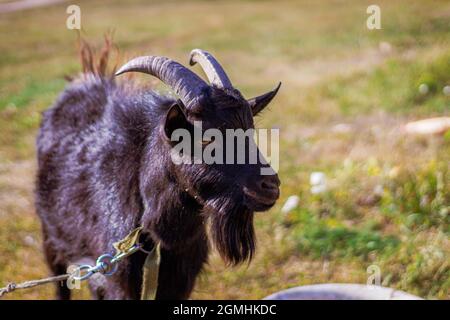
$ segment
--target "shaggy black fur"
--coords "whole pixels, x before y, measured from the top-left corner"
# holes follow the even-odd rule
[[[144,240],[147,248],[152,248],[156,240],[161,243],[161,261],[157,299],[185,299],[189,297],[197,277],[208,257],[208,236],[206,227],[210,218],[212,240],[224,259],[231,264],[237,264],[251,258],[255,248],[253,224],[253,212],[266,210],[272,206],[278,196],[279,181],[276,175],[261,177],[258,172],[262,165],[176,165],[171,161],[169,153],[173,143],[166,138],[173,129],[180,127],[191,129],[192,120],[202,120],[205,128],[253,128],[253,118],[247,102],[236,92],[228,92],[212,87],[200,97],[198,109],[193,112],[185,109],[182,103],[149,90],[141,90],[117,84],[111,77],[85,73],[70,83],[52,107],[44,113],[41,128],[37,139],[38,165],[36,200],[37,211],[42,222],[45,252],[49,266],[54,274],[64,274],[68,265],[87,259],[92,260],[106,252],[113,253],[112,244],[141,224],[144,228]],[[145,255],[139,252],[120,263],[118,272],[99,284],[90,284],[93,297],[100,299],[138,299]],[[58,298],[70,299],[70,292],[66,286],[58,286]],[[243,192],[244,187],[260,196],[254,197]],[[264,189],[268,183],[270,191],[264,196]]]

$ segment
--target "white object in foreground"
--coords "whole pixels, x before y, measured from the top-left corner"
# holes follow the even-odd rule
[[[422,300],[421,298],[402,291],[375,285],[351,284],[319,284],[317,285],[309,285],[296,287],[278,292],[263,299],[265,300]]]
[[[312,172],[310,176],[311,193],[313,194],[317,194],[325,192],[327,189],[327,179],[325,173],[321,172]]]
[[[294,195],[290,196],[289,196],[282,208],[282,210],[281,208],[282,213],[288,213],[297,207],[299,203],[300,199],[298,196]]]
[[[405,125],[404,129],[406,133],[413,134],[431,135],[436,134],[444,134],[448,130],[450,130],[450,117],[437,117],[433,118],[427,119],[411,122]]]

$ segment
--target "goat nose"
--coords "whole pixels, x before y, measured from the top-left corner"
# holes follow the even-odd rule
[[[261,179],[260,185],[260,189],[268,191],[271,191],[278,190],[279,184],[280,186],[280,181],[277,175],[273,175],[275,176],[266,176],[265,178]]]

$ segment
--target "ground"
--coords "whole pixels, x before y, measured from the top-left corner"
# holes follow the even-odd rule
[[[282,89],[270,108],[256,121],[259,128],[280,128],[280,158],[281,198],[274,209],[256,216],[257,254],[250,264],[232,268],[225,266],[215,252],[195,289],[192,299],[260,299],[278,290],[305,284],[339,282],[366,283],[373,270],[380,270],[381,284],[427,298],[450,299],[450,217],[450,134],[435,136],[412,136],[404,133],[402,126],[411,120],[450,114],[450,98],[443,93],[444,86],[450,84],[450,3],[446,1],[376,1],[382,11],[382,29],[369,31],[366,27],[368,1],[230,1],[80,1],[82,24],[81,35],[100,47],[105,31],[115,29],[115,41],[119,50],[118,65],[139,54],[165,55],[187,64],[189,50],[199,47],[213,52],[226,68],[234,84],[248,97],[267,91],[282,81]],[[76,46],[78,35],[76,31],[66,29],[66,3],[0,15],[0,285],[43,277],[49,274],[42,255],[40,228],[33,206],[33,185],[36,168],[34,143],[41,112],[52,103],[65,84],[64,76],[80,72]],[[53,287],[45,286],[11,294],[10,299],[53,299]],[[311,195],[309,181],[311,172],[323,172],[327,178],[327,191]],[[300,197],[299,207],[286,214],[281,212],[282,205],[291,194]],[[76,298],[88,298],[87,289],[76,292]],[[419,93],[421,83],[427,85],[428,93]],[[141,81],[149,82],[151,78],[138,76]]]

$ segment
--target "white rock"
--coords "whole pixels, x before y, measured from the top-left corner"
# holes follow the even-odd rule
[[[380,42],[379,44],[379,48],[380,52],[384,54],[388,54],[392,51],[392,47],[390,43],[386,42]]]
[[[332,131],[336,133],[348,133],[352,131],[352,129],[351,125],[344,123],[339,123],[341,124],[337,124],[332,127]]]
[[[450,129],[450,117],[437,117],[435,118],[431,118],[407,123],[404,127],[404,131],[409,134],[418,134],[425,135],[442,134],[446,132],[446,131]]]
[[[376,185],[373,191],[375,195],[382,196],[384,192],[384,189],[382,185],[381,184],[377,184],[379,185]]]
[[[418,90],[420,94],[424,95],[428,93],[429,92],[429,88],[427,84],[423,83],[421,85],[420,83]]]
[[[443,90],[444,95],[449,96],[450,96],[450,85],[448,85],[444,87]]]
[[[314,194],[319,194],[325,192],[327,189],[326,185],[318,185],[316,186],[312,186],[311,189],[311,193]]]
[[[297,207],[299,203],[300,199],[298,196],[294,195],[290,196],[289,196],[282,208],[282,210],[281,208],[282,213],[288,213]]]
[[[311,194],[316,194],[324,192],[327,190],[327,179],[325,173],[321,172],[312,172],[310,176]]]
[[[27,235],[24,237],[24,241],[26,245],[31,246],[37,246],[38,244],[37,240],[33,237],[31,235]]]

